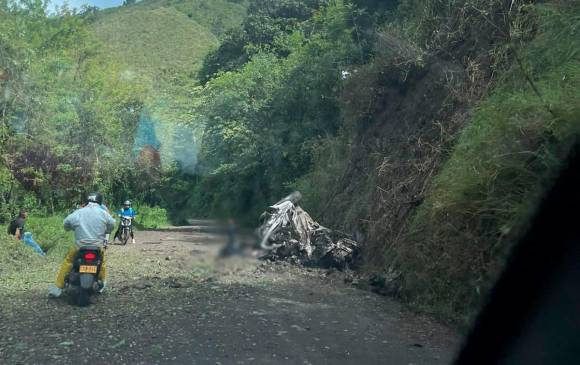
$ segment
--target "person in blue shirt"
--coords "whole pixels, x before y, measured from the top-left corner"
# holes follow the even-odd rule
[[[124,217],[128,218],[132,220],[136,217],[136,213],[131,206],[131,201],[127,200],[123,203],[123,207],[121,210],[114,212],[117,214],[122,217]],[[117,230],[114,237],[115,242],[118,238],[119,242],[121,240],[120,235],[121,235],[122,223],[122,219]],[[129,225],[130,230],[130,234],[132,239],[132,243],[135,244],[135,241],[133,229],[133,224]]]

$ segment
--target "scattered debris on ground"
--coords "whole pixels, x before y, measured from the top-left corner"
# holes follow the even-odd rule
[[[388,296],[397,296],[400,294],[401,286],[401,273],[390,269],[389,271],[383,272],[379,274],[370,274],[363,279],[361,277],[357,282],[353,282],[353,286],[363,289],[369,290],[379,295]]]
[[[267,209],[261,216],[261,226],[258,230],[261,238],[261,247],[269,252],[262,258],[274,261],[283,260],[300,265],[342,269],[351,268],[356,265],[360,252],[360,245],[346,234],[326,228],[317,222],[305,211],[298,204],[302,197],[299,192],[295,192]]]

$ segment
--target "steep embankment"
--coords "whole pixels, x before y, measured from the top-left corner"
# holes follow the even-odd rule
[[[409,38],[389,29],[381,34],[374,61],[357,72],[351,79],[343,97],[344,117],[353,134],[351,149],[342,150],[331,143],[326,147],[348,161],[345,167],[333,153],[321,153],[317,168],[299,186],[327,186],[333,176],[340,175],[339,186],[320,198],[325,204],[317,208],[328,224],[356,233],[366,242],[367,262],[371,268],[388,271],[399,280],[401,297],[421,308],[455,320],[465,321],[474,312],[531,212],[547,180],[558,167],[569,141],[578,135],[580,87],[580,43],[577,32],[580,9],[577,2],[567,1],[535,5],[521,1],[491,4],[460,2],[453,8],[435,8],[431,0],[405,1],[401,10],[409,12],[405,5],[417,4],[404,25],[413,30]],[[427,47],[415,47],[416,41]]]

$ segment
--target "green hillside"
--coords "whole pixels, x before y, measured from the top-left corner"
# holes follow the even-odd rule
[[[111,50],[116,57],[124,63],[149,73],[153,76],[166,71],[189,71],[196,68],[210,49],[217,45],[217,38],[205,28],[175,9],[163,7],[153,9],[133,7],[131,8],[121,8],[117,11],[99,19],[94,25],[94,32]]]
[[[112,52],[113,56],[126,65],[134,67],[136,71],[142,71],[159,79],[168,79],[161,74],[179,72],[189,73],[196,70],[207,53],[218,44],[218,37],[228,29],[239,25],[245,15],[246,7],[244,2],[232,2],[224,0],[154,0],[152,1],[143,1],[133,5],[109,9],[99,12],[92,27],[95,34]]]
[[[243,20],[246,14],[247,3],[243,0],[238,1],[218,0],[155,0],[151,1],[143,1],[133,6],[136,7],[147,8],[168,7],[172,7],[186,15],[186,16],[209,30],[214,34],[219,37],[228,29],[239,25]]]
[[[145,81],[148,96],[143,100],[146,113],[140,116],[139,130],[148,135],[154,135],[158,141],[163,165],[168,166],[178,160],[182,166],[188,166],[196,158],[184,160],[175,132],[192,137],[198,123],[192,120],[190,115],[191,89],[197,82],[196,77],[197,72],[207,54],[219,44],[218,38],[228,29],[238,26],[245,17],[247,5],[245,1],[210,0],[145,0],[135,4],[98,11],[92,18],[90,27],[93,33],[104,45],[110,55],[125,70],[124,75],[132,79]],[[196,145],[190,143],[191,149],[196,150]],[[143,130],[144,120],[147,127]]]

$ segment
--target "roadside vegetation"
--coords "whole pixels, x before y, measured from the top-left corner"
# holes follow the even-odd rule
[[[0,244],[3,248],[0,252],[0,291],[13,293],[31,289],[46,288],[54,279],[59,266],[68,249],[73,242],[73,233],[63,231],[62,222],[64,217],[56,216],[45,218],[32,216],[27,221],[26,230],[32,232],[34,240],[47,252],[47,256],[43,257],[38,254],[30,247],[10,236],[3,230],[0,234]]]
[[[501,267],[502,259],[525,228],[537,202],[566,157],[569,148],[580,135],[580,41],[576,30],[580,25],[580,6],[572,3],[546,4],[526,8],[527,26],[535,29],[521,29],[524,34],[536,33],[532,40],[523,44],[511,44],[514,60],[498,78],[496,87],[475,108],[467,125],[461,132],[449,159],[433,182],[433,187],[412,221],[406,246],[399,251],[410,284],[425,287],[410,294],[413,300],[443,307],[450,316],[456,313],[469,313],[486,291],[493,277]]]
[[[398,278],[401,298],[418,308],[460,324],[468,324],[503,265],[505,256],[524,229],[539,200],[568,152],[568,148],[579,137],[580,63],[580,43],[577,32],[580,9],[576,2],[517,2],[508,7],[456,1],[448,8],[434,1],[408,1],[399,6],[404,21],[397,21],[380,33],[379,46],[390,46],[387,52],[378,50],[375,57],[355,79],[342,110],[355,147],[345,150],[339,138],[325,142],[313,168],[297,185],[317,197],[311,207],[330,222],[352,232],[361,232],[367,243],[368,264]],[[427,111],[410,116],[404,111],[389,117],[382,105],[375,109],[376,97],[393,96],[389,88],[425,93],[426,99],[396,96],[390,102],[404,106],[407,98]],[[428,79],[442,66],[448,69],[439,80],[430,80],[431,91],[416,78],[417,73]],[[381,137],[389,140],[389,145],[368,148],[372,128]],[[318,186],[328,187],[337,176],[341,187],[321,191]],[[363,84],[380,92],[365,91]],[[442,89],[432,86],[443,81]],[[425,127],[425,122],[433,124],[433,128]]]
[[[154,228],[196,217],[233,217],[252,226],[264,208],[296,188],[304,194],[304,207],[324,224],[352,234],[364,244],[366,270],[384,273],[398,282],[398,296],[415,307],[462,325],[469,321],[498,271],[570,145],[579,136],[580,100],[580,6],[577,1],[353,0],[253,0],[247,1],[163,0],[145,1],[103,11],[88,8],[79,13],[63,8],[57,16],[48,16],[40,5],[0,2],[0,162],[0,217],[4,223],[22,206],[39,216],[57,216],[29,222],[36,239],[58,253],[61,216],[95,188],[106,194],[111,209],[129,197],[139,205],[143,228]],[[11,253],[2,253],[2,262],[16,262],[25,249],[10,241]]]
[[[31,287],[45,289],[53,281],[62,260],[69,248],[74,242],[74,236],[72,232],[64,231],[63,226],[64,214],[44,217],[32,213],[26,221],[26,231],[31,232],[35,241],[47,252],[47,257],[41,257],[30,247],[10,236],[3,229],[0,233],[0,244],[2,248],[0,252],[0,290],[9,289],[24,290]],[[146,232],[139,233],[140,230],[163,228],[169,225],[165,210],[158,208],[151,208],[145,207],[137,207],[139,214],[136,223],[137,227],[136,234],[138,239]],[[115,258],[116,263],[124,258]],[[138,260],[137,256],[131,260]],[[123,268],[131,266],[127,264]]]

